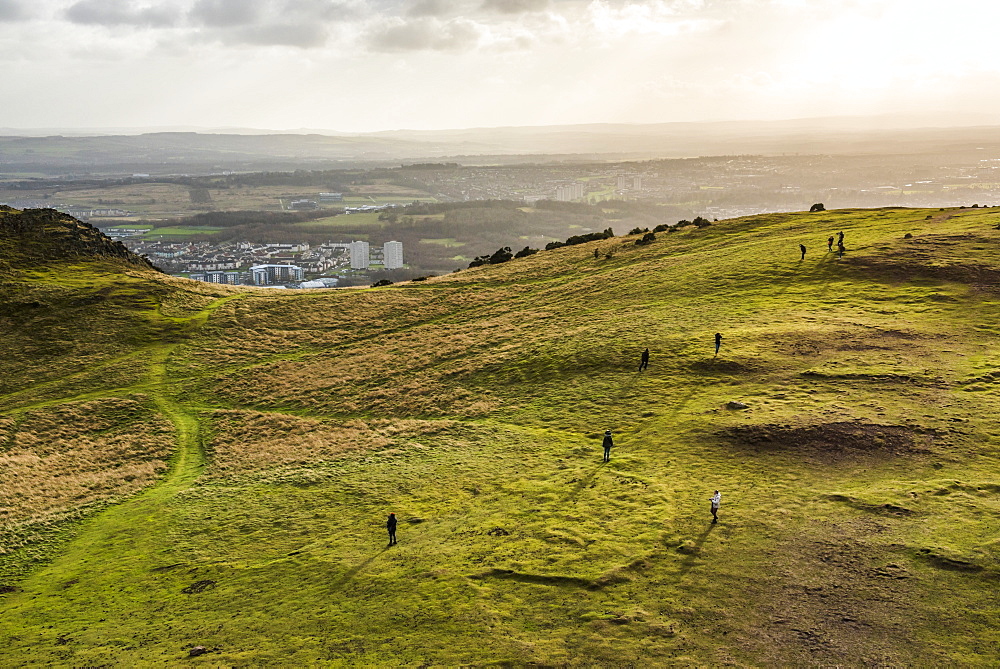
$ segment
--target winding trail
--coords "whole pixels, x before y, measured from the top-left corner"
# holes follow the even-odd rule
[[[160,412],[173,424],[177,446],[168,471],[160,481],[132,497],[91,516],[80,524],[75,535],[52,562],[37,570],[21,584],[23,592],[12,595],[3,604],[3,618],[39,629],[46,620],[58,622],[62,628],[73,628],[87,620],[86,609],[103,600],[109,609],[118,606],[113,600],[132,598],[146,587],[145,579],[169,558],[172,551],[171,533],[175,532],[175,498],[194,483],[207,465],[197,416],[171,395],[167,366],[170,356],[180,344],[160,342],[144,349],[149,361],[147,378],[134,386],[150,395]],[[242,296],[238,295],[218,299],[190,318],[186,330],[190,333],[204,325],[213,312],[225,303]],[[79,606],[67,594],[69,586],[89,593],[88,602]],[[127,565],[127,569],[101,570],[103,564]],[[131,583],[122,581],[123,573],[132,579]],[[62,398],[59,402],[70,401],[74,398]],[[33,642],[22,637],[21,642]]]

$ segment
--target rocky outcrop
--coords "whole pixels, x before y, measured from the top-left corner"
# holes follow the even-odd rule
[[[6,207],[0,207],[0,245],[7,251],[8,263],[16,265],[22,262],[28,264],[42,264],[51,260],[98,258],[111,259],[139,269],[156,269],[147,258],[132,253],[120,242],[111,240],[93,226],[53,209],[31,209],[19,211]]]

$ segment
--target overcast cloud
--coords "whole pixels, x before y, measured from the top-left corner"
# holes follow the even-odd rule
[[[541,11],[547,8],[549,4],[548,0],[486,0],[483,4],[484,9],[498,12],[502,14],[518,14]]]
[[[199,22],[207,26],[216,27],[226,27],[243,26],[254,23],[261,17],[263,13],[258,3],[241,0],[198,0],[191,9],[190,16],[195,23]]]
[[[0,126],[231,126],[357,130],[610,122],[651,122],[791,117],[924,111],[997,113],[1000,63],[988,38],[973,31],[1000,22],[1000,4],[981,0],[597,0],[32,0],[0,0],[0,21],[18,24],[0,35],[6,94]],[[87,91],[66,103],[67,92]]]
[[[177,9],[163,3],[137,3],[126,0],[81,0],[66,8],[65,17],[73,23],[112,26],[128,25],[150,27],[163,27],[175,24],[179,17]]]
[[[0,21],[9,22],[17,21],[27,19],[30,15],[28,8],[27,3],[19,0],[0,0]]]

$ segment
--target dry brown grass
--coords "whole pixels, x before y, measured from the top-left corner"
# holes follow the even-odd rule
[[[18,418],[5,418],[0,424],[0,526],[43,519],[48,515],[96,502],[129,495],[152,483],[166,468],[166,460],[173,449],[173,429],[171,424],[148,408],[142,396],[135,399],[106,399],[72,403],[28,411]]]
[[[219,410],[211,413],[211,428],[213,435],[209,445],[211,456],[210,476],[219,477],[251,471],[263,471],[282,466],[311,465],[357,450],[384,449],[436,434],[453,426],[455,421],[395,420],[352,420],[337,421],[298,417],[286,414],[241,410]]]

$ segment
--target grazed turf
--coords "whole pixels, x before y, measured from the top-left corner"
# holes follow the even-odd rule
[[[1,397],[7,415],[84,398],[144,391],[174,426],[179,450],[163,482],[82,522],[57,556],[0,599],[0,655],[27,665],[183,664],[190,646],[206,645],[209,665],[424,664],[849,665],[996,665],[1000,468],[997,458],[999,215],[993,210],[875,210],[757,216],[661,235],[647,248],[625,238],[572,247],[414,284],[375,290],[229,296],[185,311],[171,292],[172,325],[134,338],[128,351],[95,350],[95,364],[142,360],[146,372],[107,376],[75,372],[45,377],[42,397],[21,390]],[[382,522],[390,509],[400,517],[399,546],[387,549]],[[600,463],[600,434],[613,428],[617,441],[610,464]],[[826,237],[843,229],[848,250],[843,259],[825,251]],[[724,491],[719,524],[709,523],[708,496]],[[649,371],[637,373],[638,353],[648,345],[653,354]],[[713,356],[712,334],[723,332],[723,351]]]

